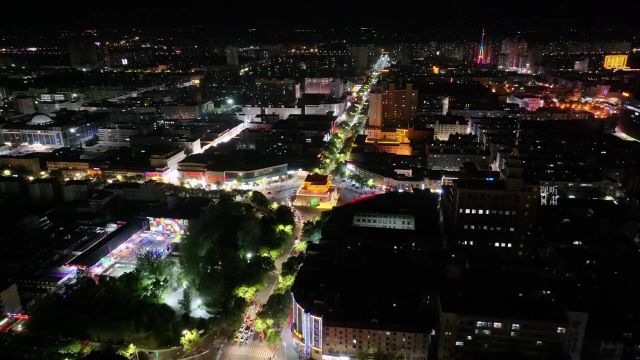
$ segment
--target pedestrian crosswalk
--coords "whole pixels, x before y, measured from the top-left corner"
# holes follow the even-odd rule
[[[270,358],[275,353],[272,349],[265,344],[257,341],[253,341],[247,344],[239,345],[236,344],[225,347],[223,357],[222,355],[221,360],[237,360],[244,359],[265,360]]]

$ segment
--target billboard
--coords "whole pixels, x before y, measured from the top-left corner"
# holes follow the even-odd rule
[[[624,54],[620,55],[606,55],[604,59],[604,68],[607,69],[627,69],[628,67],[627,65],[628,55]]]

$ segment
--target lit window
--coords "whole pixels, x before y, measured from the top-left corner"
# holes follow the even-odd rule
[[[512,325],[512,330],[518,330],[520,329],[520,325],[515,323],[513,324]]]
[[[482,330],[482,333],[486,335],[491,335],[491,330],[484,329],[486,330]]]
[[[493,245],[496,247],[499,247],[500,245],[501,244],[497,242]]]
[[[471,212],[472,214],[476,214],[476,209],[472,209]]]
[[[358,342],[356,341],[358,340],[354,339],[352,340],[353,344],[356,344]]]
[[[478,327],[484,327],[486,326],[486,322],[480,321],[478,321],[476,325]]]
[[[465,213],[468,214],[470,213],[470,209],[465,209]]]
[[[461,341],[456,341],[455,345],[459,347],[461,347],[465,344]]]
[[[484,210],[480,209],[479,211],[478,209],[478,214],[484,214]]]
[[[502,323],[499,322],[495,322],[493,325],[493,327],[498,329],[502,328]]]
[[[542,346],[543,344],[543,342],[539,340],[537,341],[536,342],[537,347],[538,346]]]
[[[510,211],[506,210],[508,211],[505,211],[505,215],[510,215]]]
[[[475,229],[475,226],[474,225],[470,225],[470,229]]]
[[[557,329],[557,333],[562,334],[566,333],[566,328],[562,327],[558,327]]]
[[[468,335],[467,338],[467,340],[472,340],[472,336],[470,335]]]
[[[511,242],[510,244],[509,242],[507,245],[508,248],[511,248],[512,246]]]
[[[501,247],[506,247],[506,244],[505,243],[501,243]]]
[[[517,336],[517,333],[512,331],[511,333],[510,331],[510,336],[514,337]]]
[[[469,245],[473,245],[473,241],[469,241]]]
[[[510,227],[510,231],[513,232],[515,231],[515,228],[514,227]]]
[[[460,209],[459,212],[462,213],[463,213],[464,209]]]
[[[469,228],[468,227],[468,225],[466,224],[462,227],[465,229]]]

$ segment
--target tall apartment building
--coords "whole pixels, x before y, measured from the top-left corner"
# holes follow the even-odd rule
[[[371,127],[376,127],[378,128],[382,126],[383,116],[383,106],[382,93],[371,92],[369,95],[368,126]]]
[[[534,225],[536,221],[536,210],[540,203],[540,195],[539,184],[525,184],[521,176],[522,169],[517,159],[509,159],[506,171],[500,176],[491,176],[480,179],[459,179],[454,181],[453,186],[443,186],[442,203],[445,222],[452,234],[453,242],[457,242],[457,246],[471,250],[497,252],[501,254],[522,256],[527,254],[533,244],[535,232]]]
[[[393,127],[408,128],[416,116],[418,95],[417,90],[413,88],[412,84],[406,84],[404,88],[397,88],[396,84],[392,83],[383,91],[382,98],[383,126],[388,127]]]

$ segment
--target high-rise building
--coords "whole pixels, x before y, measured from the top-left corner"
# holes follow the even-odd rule
[[[366,70],[369,64],[369,51],[368,47],[364,46],[355,46],[351,48],[351,55],[354,60],[354,66],[357,71],[362,71]]]
[[[383,92],[382,97],[383,127],[395,127],[408,128],[410,123],[412,122],[416,115],[418,94],[411,84],[406,84],[405,89],[397,88],[395,84],[391,83]]]
[[[369,95],[368,126],[371,127],[379,127],[378,128],[382,126],[383,112],[383,99],[382,101],[383,94],[379,93],[371,92]]]
[[[462,179],[454,181],[453,185],[443,187],[442,204],[446,224],[452,232],[459,248],[508,255],[526,256],[534,246],[536,214],[540,201],[540,192],[538,184],[527,184],[523,182],[521,162],[517,157],[508,158],[506,167],[500,176],[493,175],[482,178]]]
[[[510,38],[502,41],[500,50],[500,54],[498,56],[498,65],[505,69],[513,69],[521,67],[521,57],[526,56],[527,54],[527,43],[524,41]]]
[[[226,59],[227,65],[234,66],[239,66],[239,61],[238,50],[236,47],[232,46],[228,46],[225,50]]]
[[[28,96],[19,96],[14,99],[14,108],[18,113],[23,114],[32,114],[36,112],[34,102],[32,98]]]
[[[70,58],[70,62],[71,66],[77,69],[92,69],[96,67],[98,62],[97,51],[95,43],[92,39],[86,38],[88,39],[75,39],[71,41],[68,46],[68,50]]]

